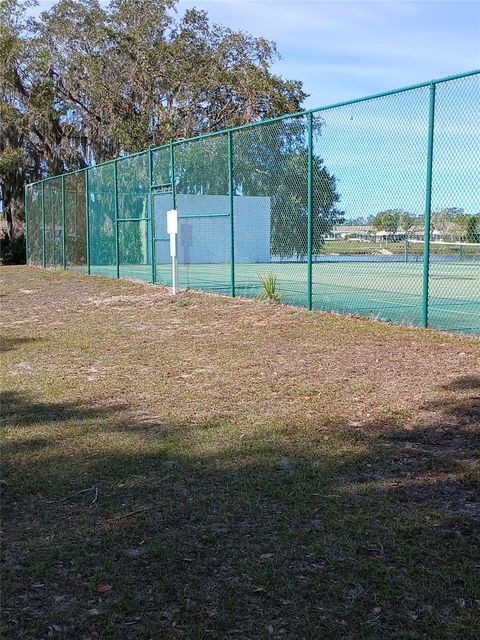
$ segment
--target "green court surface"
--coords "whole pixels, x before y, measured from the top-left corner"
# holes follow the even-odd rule
[[[423,266],[421,262],[377,262],[347,261],[329,262],[325,261],[312,264],[312,305],[314,309],[366,316],[409,325],[420,325],[422,317],[422,290]],[[429,326],[436,329],[465,333],[471,335],[480,335],[480,262],[433,262],[430,266],[429,291]],[[272,263],[235,264],[235,296],[254,297],[260,291],[260,276],[274,274],[277,279],[277,287],[283,303],[307,307],[307,263]],[[231,264],[199,264],[191,265],[179,264],[179,288],[189,288],[231,295]],[[150,264],[138,265],[119,265],[119,277],[151,281],[152,271]],[[171,264],[156,265],[156,283],[171,285]],[[91,266],[91,274],[117,276],[115,266]]]

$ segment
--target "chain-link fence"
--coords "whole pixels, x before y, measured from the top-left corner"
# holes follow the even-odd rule
[[[390,321],[480,336],[480,75],[478,71],[366,98],[176,142],[25,186],[28,264],[69,269],[95,274],[140,279],[171,286],[172,272],[166,223],[167,210],[176,208],[179,220],[177,255],[179,286],[247,297],[257,296],[314,309],[367,316]]]

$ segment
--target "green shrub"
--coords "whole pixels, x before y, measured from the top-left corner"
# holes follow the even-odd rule
[[[277,290],[277,279],[275,274],[272,273],[264,276],[259,276],[260,283],[262,288],[257,294],[256,297],[257,300],[273,302],[280,302],[281,298],[281,294]]]

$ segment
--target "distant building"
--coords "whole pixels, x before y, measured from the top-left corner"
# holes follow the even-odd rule
[[[325,241],[334,240],[350,239],[367,242],[384,242],[390,240],[403,240],[407,237],[411,240],[424,241],[424,230],[412,229],[407,234],[402,231],[393,232],[379,231],[375,229],[372,225],[339,225],[334,227],[325,237]],[[431,234],[432,241],[444,241],[448,234],[442,231],[436,229],[432,229]]]
[[[370,225],[339,225],[332,228],[329,234],[325,236],[325,240],[336,240],[354,236],[357,239],[370,239],[375,233],[375,229]]]

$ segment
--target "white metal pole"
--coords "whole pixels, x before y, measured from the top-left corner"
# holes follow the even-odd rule
[[[167,213],[167,232],[170,238],[170,253],[172,260],[172,293],[174,296],[177,292],[178,284],[178,274],[177,251],[178,216],[176,210],[169,210]]]
[[[174,296],[177,292],[177,260],[176,256],[172,256],[172,293]]]

